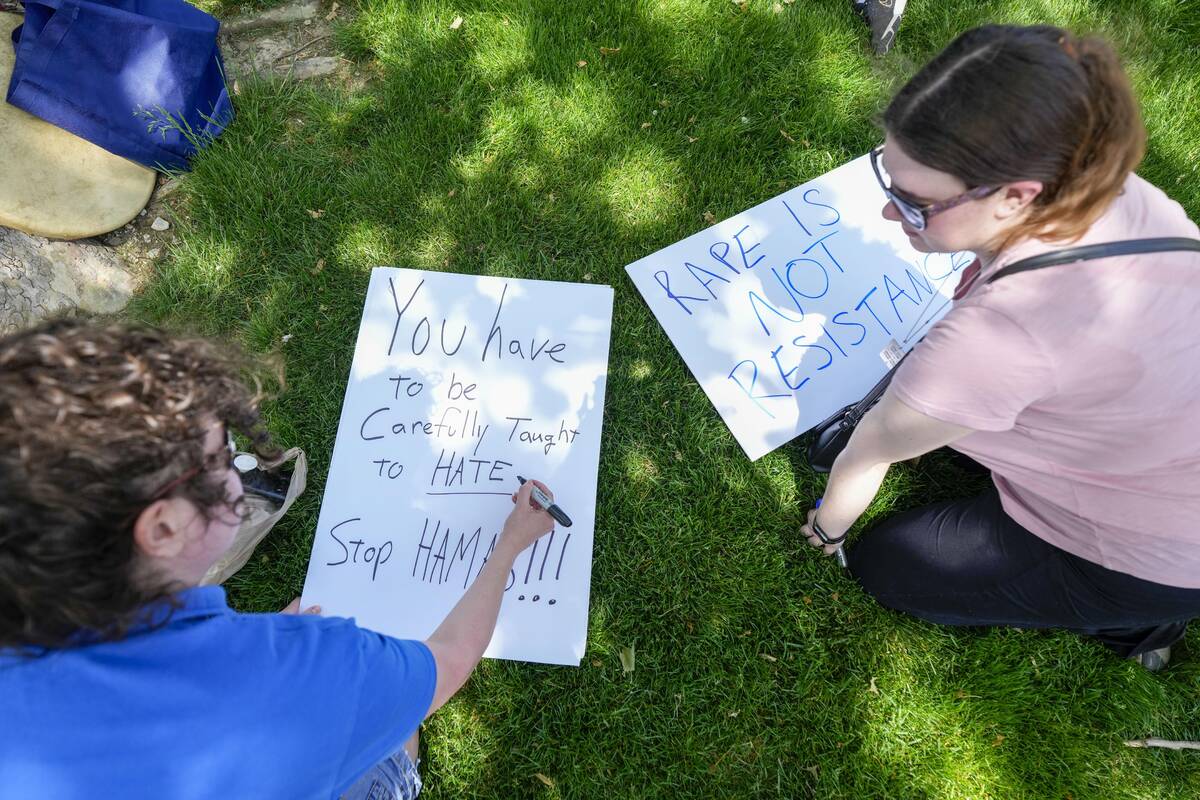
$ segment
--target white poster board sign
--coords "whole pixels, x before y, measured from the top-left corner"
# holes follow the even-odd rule
[[[521,554],[510,573],[496,629],[485,656],[578,666],[586,640],[599,453],[613,298],[612,287],[380,268],[372,272],[302,599],[303,605],[320,604],[326,615],[355,617],[359,625],[396,637],[422,640],[430,635],[480,572],[511,509],[519,475],[547,482],[574,525],[554,529]]]
[[[807,430],[843,406],[861,398],[904,353],[946,312],[960,273],[975,258],[971,253],[925,254],[913,250],[899,224],[882,219],[880,213],[885,201],[866,155],[627,266],[628,274],[749,458],[755,460]]]

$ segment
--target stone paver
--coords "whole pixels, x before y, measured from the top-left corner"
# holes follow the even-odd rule
[[[10,333],[33,324],[45,317],[75,308],[98,313],[111,313],[122,310],[132,295],[135,285],[133,276],[118,256],[110,248],[81,242],[56,242],[0,227],[0,334]]]

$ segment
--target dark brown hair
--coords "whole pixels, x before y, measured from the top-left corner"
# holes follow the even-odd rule
[[[1038,179],[1044,186],[1025,221],[995,246],[999,249],[1027,236],[1056,242],[1077,239],[1105,210],[1144,155],[1146,134],[1129,82],[1112,47],[1097,37],[1077,38],[1059,27],[987,25],[963,33],[907,83],[889,104],[882,122],[889,133],[912,158],[925,165],[955,176],[971,187]]]
[[[172,587],[151,584],[138,574],[132,527],[140,512],[165,492],[189,498],[207,516],[228,505],[223,458],[218,466],[205,451],[205,435],[214,420],[250,437],[259,451],[268,456],[272,448],[258,420],[257,393],[246,380],[248,362],[240,354],[203,339],[174,336],[149,327],[58,320],[0,339],[0,647],[31,653],[85,639],[122,638],[153,602],[167,598]]]

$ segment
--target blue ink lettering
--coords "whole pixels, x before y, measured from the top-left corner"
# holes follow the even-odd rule
[[[668,299],[674,300],[689,316],[693,314],[692,310],[682,301],[689,300],[697,302],[708,302],[708,299],[683,295],[680,296],[673,293],[669,285],[669,274],[665,271],[661,270],[654,273],[655,280],[666,293]]]
[[[838,271],[844,274],[845,271],[825,243],[826,240],[835,235],[838,231],[833,231],[818,239],[807,247],[802,253],[806,255],[815,247],[820,247],[829,258]]]
[[[923,275],[918,275],[913,273],[907,267],[904,272],[908,278],[918,302],[922,301],[922,296],[921,292],[922,288],[932,297],[934,293],[933,289],[929,282],[925,279]],[[918,279],[922,281],[918,285]]]
[[[889,301],[892,306],[898,322],[903,322],[903,318],[896,304],[896,300],[902,296],[919,308],[921,304],[896,284],[885,273],[884,278],[885,287],[887,291]]]
[[[868,302],[869,297],[877,290],[877,287],[872,287],[855,307],[855,310],[861,310],[864,306],[871,315],[884,331],[887,335],[891,335],[890,331],[879,318],[871,307]]]
[[[840,220],[840,214],[837,209],[830,205],[810,200],[809,196],[814,194],[819,195],[820,191],[814,188],[808,190],[803,193],[802,198],[805,203],[817,207],[826,208],[833,212],[834,218],[832,221],[819,223],[823,228],[837,224]]]
[[[723,240],[714,243],[709,248],[709,253],[713,259],[726,267],[736,275],[740,274],[739,270],[726,259],[731,248],[729,244]],[[723,246],[724,250],[719,256],[716,251],[719,246]]]
[[[820,262],[813,259],[805,258],[799,258],[788,262],[785,268],[785,274],[788,285],[792,291],[802,297],[810,299],[817,299],[824,296],[828,291],[830,287],[830,282],[828,274],[824,267]],[[824,285],[816,294],[810,294],[800,290],[794,283],[792,273],[794,267],[801,262],[805,262],[813,265],[820,271]]]
[[[805,344],[801,342],[807,337],[801,335],[792,340],[792,344],[796,347],[819,350],[825,354],[826,358],[825,363],[815,368],[819,371],[826,369],[833,363],[832,353],[826,348],[818,344]]]
[[[705,280],[697,274],[697,271],[709,276],[713,279],[727,283],[731,283],[729,279],[700,267],[689,262],[685,262],[685,266],[695,279],[710,295],[715,300],[717,296],[709,286],[714,280]]]
[[[781,201],[797,224],[801,227],[805,234],[811,236],[811,232],[804,224],[790,206],[785,199]]]
[[[843,322],[838,318],[847,316],[850,312],[842,311],[834,315],[831,322],[836,325],[840,325],[848,327],[858,327],[861,331],[858,341],[850,342],[851,346],[856,346],[862,343],[865,339],[867,335],[867,328],[860,323],[854,322]]]
[[[779,284],[783,287],[801,315],[801,321],[805,313],[802,306],[797,298],[797,293],[784,279],[778,272],[776,268],[772,267],[771,271]]]
[[[764,332],[767,336],[771,336],[771,332],[765,323],[759,309],[760,305],[764,307],[769,311],[779,317],[790,322],[798,323],[803,321],[803,316],[798,319],[791,316],[772,305],[769,301],[765,300],[753,291],[748,292],[748,300]]]
[[[761,254],[753,263],[749,263],[747,256],[761,245],[757,242],[748,249],[746,249],[740,237],[750,226],[743,226],[743,228],[734,234],[734,238],[738,245],[744,269],[748,270],[751,269],[767,256]]]
[[[842,348],[840,344],[829,330],[828,328],[823,325],[821,325],[822,330],[843,356],[843,357],[847,357],[847,353]]]
[[[779,360],[778,355],[783,348],[781,344],[772,351],[771,356],[784,383],[788,388],[794,391],[798,390],[811,379],[806,377],[794,386],[788,378],[799,370],[799,365],[789,370],[785,371]]]
[[[786,394],[771,394],[755,395],[753,391],[758,379],[758,369],[754,360],[746,359],[737,363],[730,372],[727,377],[735,382],[742,391],[765,413],[773,419],[776,417],[759,401],[763,399],[786,397]],[[751,370],[750,387],[746,386],[736,374],[739,368],[746,364],[750,365]]]

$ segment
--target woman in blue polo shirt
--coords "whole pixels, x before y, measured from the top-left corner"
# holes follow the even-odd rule
[[[151,329],[57,321],[0,340],[0,721],[0,787],[5,797],[50,798],[404,798],[420,790],[412,751],[404,751],[422,721],[461,688],[491,638],[509,570],[516,555],[553,526],[553,519],[529,502],[530,483],[522,488],[493,553],[469,590],[428,641],[403,641],[358,628],[351,620],[306,615],[240,614],[227,607],[223,588],[196,585],[234,539],[242,488],[227,446],[229,430],[248,435],[269,455],[253,395],[239,378],[241,361],[204,340],[176,338]]]

